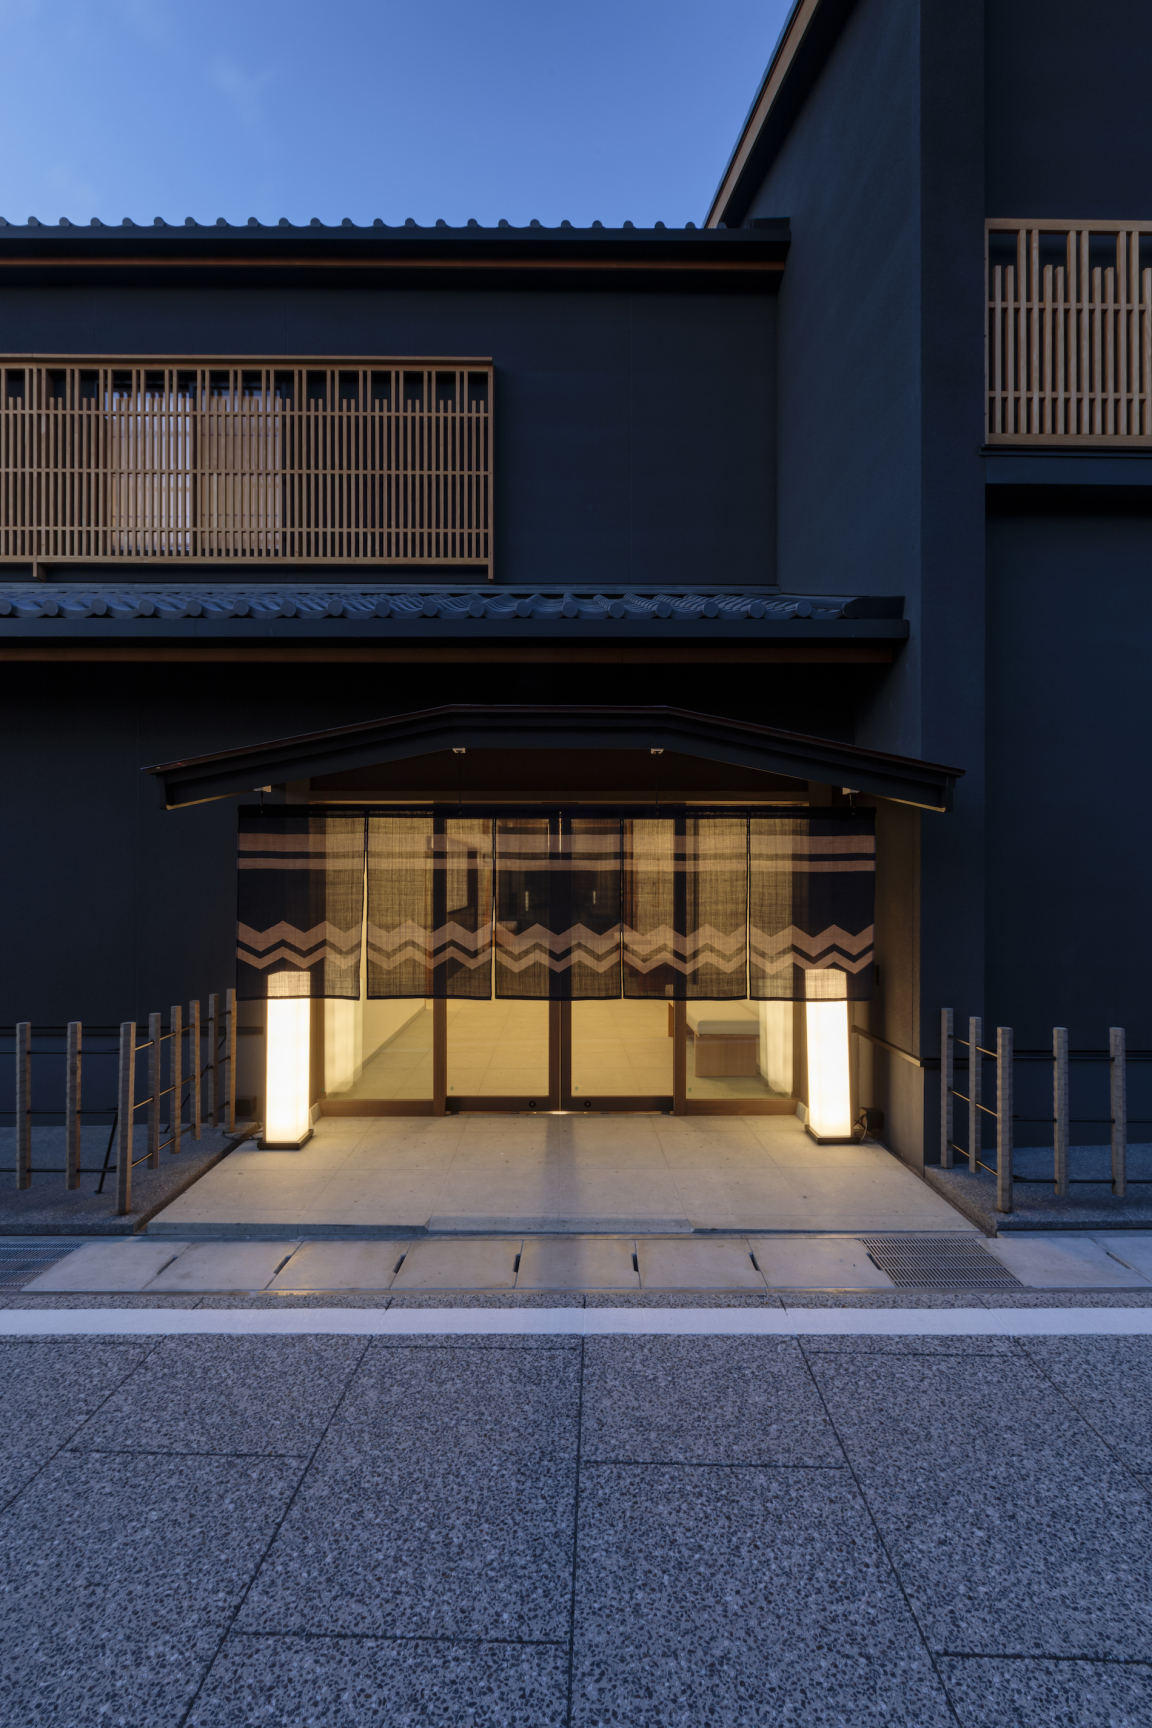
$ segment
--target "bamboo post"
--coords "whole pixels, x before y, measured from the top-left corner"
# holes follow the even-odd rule
[[[170,1151],[173,1156],[181,1151],[182,1119],[182,1043],[183,1033],[182,1010],[180,1005],[173,1005],[170,1011],[171,1049],[170,1057],[171,1111],[171,1136]]]
[[[226,1130],[231,1135],[235,1133],[236,1123],[236,1067],[237,1017],[235,989],[228,989],[226,993],[225,1024],[226,1052],[225,1058],[228,1068],[226,1115]]]
[[[220,1069],[218,1040],[219,998],[218,993],[210,993],[208,1000],[207,1034],[208,1046],[206,1069],[207,1077],[207,1106],[206,1113],[213,1129],[219,1125],[219,1091]]]
[[[980,1052],[982,1041],[982,1017],[970,1017],[968,1022],[969,1064],[969,1167],[972,1174],[978,1173],[979,1157],[983,1141],[981,1117],[982,1091],[982,1056]]]
[[[1125,1028],[1110,1028],[1109,1037],[1111,1065],[1110,1081],[1112,1127],[1111,1131],[1112,1185],[1114,1194],[1121,1198],[1126,1197],[1127,1179],[1127,1099],[1126,1076],[1126,1039]]]
[[[131,1208],[135,1078],[136,1024],[132,1021],[122,1023],[120,1032],[118,1095],[116,1190],[116,1213],[120,1216],[127,1215]]]
[[[1068,1163],[1069,1159],[1068,1039],[1067,1028],[1053,1028],[1053,1093],[1054,1115],[1054,1191],[1057,1196],[1066,1197],[1069,1191]]]
[[[151,1170],[159,1168],[160,1112],[160,1101],[162,1066],[162,1024],[161,1015],[157,1012],[148,1015],[148,1077],[149,1101],[147,1109],[148,1166]]]
[[[954,1051],[954,1017],[952,1008],[942,1008],[941,1013],[941,1032],[940,1163],[943,1168],[952,1168],[954,1098],[953,1093]]]
[[[31,1022],[21,1022],[15,1028],[15,1102],[16,1148],[15,1176],[17,1190],[25,1190],[31,1187]]]
[[[201,1134],[201,1093],[203,1060],[201,1037],[200,1002],[198,998],[190,1003],[189,1040],[190,1126],[193,1140],[199,1141]]]
[[[998,1027],[997,1034],[997,1211],[1009,1214],[1013,1208],[1012,1175],[1013,1140],[1013,1030],[1007,1027]]]
[[[80,1186],[81,1140],[81,1061],[82,1027],[80,1022],[69,1022],[67,1028],[65,1090],[65,1124],[64,1167],[66,1190],[75,1190]]]

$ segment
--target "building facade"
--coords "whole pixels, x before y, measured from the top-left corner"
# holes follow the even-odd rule
[[[1143,672],[1152,509],[1152,204],[1139,51],[1152,25],[1135,0],[1110,0],[1089,35],[1065,0],[798,0],[703,226],[679,230],[170,223],[0,226],[0,587],[10,923],[3,1020],[108,1025],[236,983],[241,999],[237,1087],[253,1117],[270,1120],[269,1029],[290,1010],[309,1110],[384,1114],[469,1109],[808,1111],[818,1128],[827,1066],[820,1015],[847,1029],[849,1129],[863,1111],[914,1168],[938,1157],[940,1008],[980,1014],[1040,1049],[1057,1022],[1084,1048],[1124,1024],[1131,1046],[1152,1046],[1143,973]]]

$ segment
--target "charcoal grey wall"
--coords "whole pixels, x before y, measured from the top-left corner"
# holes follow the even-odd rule
[[[1032,1046],[1050,1042],[1052,1025],[1067,1025],[1073,1046],[1106,1045],[1109,1024],[1125,1025],[1132,1044],[1152,1048],[1149,921],[1152,842],[1152,733],[1148,719],[1148,667],[1152,633],[1152,517],[1058,516],[991,517],[988,526],[988,812],[996,843],[988,849],[988,1016],[1016,1028],[1018,1039]]]
[[[920,1011],[912,1033],[914,1050],[935,1053],[938,1004],[981,984],[983,929],[983,473],[981,465],[983,360],[983,48],[981,8],[967,0],[859,0],[751,207],[750,215],[786,214],[792,225],[792,248],[778,307],[778,573],[783,586],[814,591],[848,587],[905,595],[912,639],[856,730],[858,741],[966,768],[951,816],[923,821],[921,839]],[[897,1043],[900,1032],[877,1003],[873,1027]],[[928,1086],[923,1106],[929,1121],[936,1107]]]
[[[1106,1049],[1110,1025],[1126,1027],[1129,1048],[1152,1049],[1152,945],[1148,935],[1152,833],[1152,734],[1148,722],[1148,668],[1152,639],[1152,517],[1052,516],[993,517],[988,523],[988,773],[987,964],[986,1020],[1014,1027],[1018,1047],[1050,1050],[1053,1025],[1067,1026],[1072,1049]],[[1071,1115],[1107,1117],[1107,1070],[1073,1065]],[[1132,1064],[1129,1081],[1133,1139],[1148,1139],[1152,1114],[1152,1067]],[[1026,1115],[1051,1114],[1050,1070],[1020,1068],[1017,1111]],[[1107,1142],[1107,1126],[1084,1124],[1072,1128],[1075,1144]],[[1051,1131],[1033,1124],[1018,1128],[1020,1143],[1044,1143]]]
[[[987,98],[987,215],[1008,217],[1152,219],[1152,107],[1148,95],[1149,64],[1152,59],[1152,9],[1145,0],[1054,0],[986,0]]]
[[[762,293],[639,293],[488,290],[100,288],[10,289],[0,294],[0,350],[33,353],[489,356],[495,361],[496,558],[498,579],[515,585],[774,582],[774,299]]]

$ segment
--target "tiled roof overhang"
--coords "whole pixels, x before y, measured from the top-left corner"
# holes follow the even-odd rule
[[[449,226],[321,224],[261,224],[254,217],[246,224],[167,223],[78,226],[65,221],[53,226],[34,221],[19,226],[0,219],[0,281],[60,282],[62,275],[94,283],[126,278],[162,282],[268,276],[326,282],[387,278],[409,287],[430,279],[489,286],[534,276],[543,283],[622,285],[642,277],[648,285],[722,285],[774,291],[784,268],[790,236],[786,220],[733,233],[702,229],[571,227]]]
[[[529,589],[494,586],[371,586],[154,584],[110,585],[27,583],[0,585],[0,641],[69,640],[91,644],[166,640],[187,642],[428,641],[663,639],[825,639],[902,640],[908,635],[901,597],[788,595],[756,589]]]
[[[455,704],[144,768],[160,782],[163,803],[168,809],[253,791],[258,788],[411,758],[447,748],[504,749],[666,749],[730,765],[838,785],[937,811],[950,810],[954,783],[964,770],[739,721],[664,706],[515,706]]]

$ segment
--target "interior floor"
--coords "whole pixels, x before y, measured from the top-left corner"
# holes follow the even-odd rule
[[[453,1000],[447,1003],[447,1097],[548,1097],[548,1002],[493,999],[474,1001]],[[673,1049],[667,1002],[619,999],[572,1003],[572,1096],[652,1098],[673,1093]],[[327,1094],[339,1098],[426,1101],[433,1096],[432,1004],[416,1001],[348,1004],[344,1015],[351,1020],[359,1013],[357,1053],[347,1058],[336,1036],[329,1040],[336,1056],[329,1064]],[[755,1006],[732,1002],[709,1008],[713,1016],[726,1014],[734,1029],[745,1029],[736,1015],[744,1017],[750,1037],[725,1040],[734,1054],[725,1065],[741,1070],[733,1073],[700,1072],[718,1064],[697,1060],[694,1034],[688,1034],[687,1091],[694,1099],[764,1099],[788,1097],[787,1087],[773,1082]],[[373,1019],[386,1014],[387,1039],[374,1049]]]

